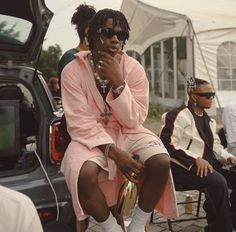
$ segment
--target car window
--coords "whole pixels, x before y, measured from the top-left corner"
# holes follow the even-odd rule
[[[32,27],[32,23],[26,20],[20,18],[4,15],[0,14],[0,42],[3,43],[11,44],[22,45],[26,43],[28,39],[31,32]]]

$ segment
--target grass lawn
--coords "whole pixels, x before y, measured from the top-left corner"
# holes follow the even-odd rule
[[[159,133],[161,125],[160,118],[158,118],[148,117],[144,123],[144,127],[145,127],[157,134]]]

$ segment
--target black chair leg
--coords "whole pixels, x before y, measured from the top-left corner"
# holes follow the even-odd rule
[[[168,229],[172,232],[173,232],[172,223],[170,219],[167,219]]]
[[[201,199],[202,193],[203,192],[199,191],[198,201],[197,206],[196,216],[199,217],[200,208],[201,204]]]
[[[153,223],[154,211],[151,213],[150,222],[151,223]]]
[[[170,220],[172,219],[167,219],[166,223],[167,221],[168,228],[170,232],[174,232],[172,224],[175,223],[176,223],[195,220],[206,219],[206,217],[201,217],[199,216],[200,212],[201,201],[202,193],[204,192],[200,191],[199,192],[198,199],[197,201],[195,200],[190,203],[197,203],[197,205],[196,216],[194,216],[190,218],[176,219]],[[154,211],[153,211],[150,218],[150,223],[160,224],[164,222],[160,221],[162,222],[154,222]],[[185,200],[184,202],[179,202],[176,204],[186,204]],[[189,190],[181,190],[184,191],[191,191]],[[179,191],[178,189],[177,191]]]

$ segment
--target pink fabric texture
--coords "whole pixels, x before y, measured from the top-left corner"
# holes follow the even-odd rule
[[[120,64],[121,69],[124,79],[125,87],[121,94],[115,99],[110,91],[108,94],[106,100],[110,107],[112,114],[107,125],[104,124],[100,115],[104,109],[103,99],[98,90],[95,83],[92,71],[87,60],[88,51],[82,51],[77,54],[76,59],[70,62],[62,71],[62,100],[67,122],[67,128],[72,139],[67,149],[62,162],[61,170],[65,176],[68,187],[72,195],[74,208],[78,219],[81,220],[88,216],[83,210],[80,205],[77,194],[77,182],[80,169],[85,161],[93,157],[105,155],[96,147],[103,144],[114,143],[122,149],[122,135],[128,133],[139,133],[154,134],[142,126],[148,112],[149,96],[149,86],[144,69],[136,60],[123,53]],[[171,218],[177,217],[176,197],[171,173],[163,195],[156,208],[166,217]],[[118,183],[117,176],[117,169],[114,161],[108,158],[107,161],[109,170],[107,183],[102,183],[100,185],[104,192],[108,190],[111,183]],[[119,186],[106,195],[107,202],[111,205],[115,203],[119,187]]]

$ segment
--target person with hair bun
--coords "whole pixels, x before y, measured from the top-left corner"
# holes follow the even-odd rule
[[[226,151],[221,144],[218,136],[216,132],[216,121],[210,117],[205,110],[211,108],[215,94],[209,82],[196,78],[190,78],[187,83],[187,87],[189,98],[188,105],[184,105],[174,109],[166,113],[162,116],[162,127],[160,137],[168,151],[171,157],[171,168],[175,184],[185,186],[190,189],[195,189],[203,191],[207,197],[202,208],[205,210],[208,224],[205,228],[205,232],[232,232],[232,227],[236,230],[236,172],[232,170],[231,165],[236,164],[236,157]],[[230,196],[228,196],[228,187],[232,190]],[[231,164],[230,166],[223,168],[226,164]],[[229,197],[231,204],[229,204]]]
[[[79,51],[88,50],[89,48],[87,36],[89,23],[92,18],[95,14],[96,13],[96,9],[92,6],[91,5],[81,4],[76,9],[71,19],[71,24],[74,25],[80,40],[79,44],[76,48],[72,48],[65,52],[62,56],[59,62],[58,67],[58,76],[60,77],[63,69],[68,63],[74,59],[75,59],[75,54],[79,52]]]

